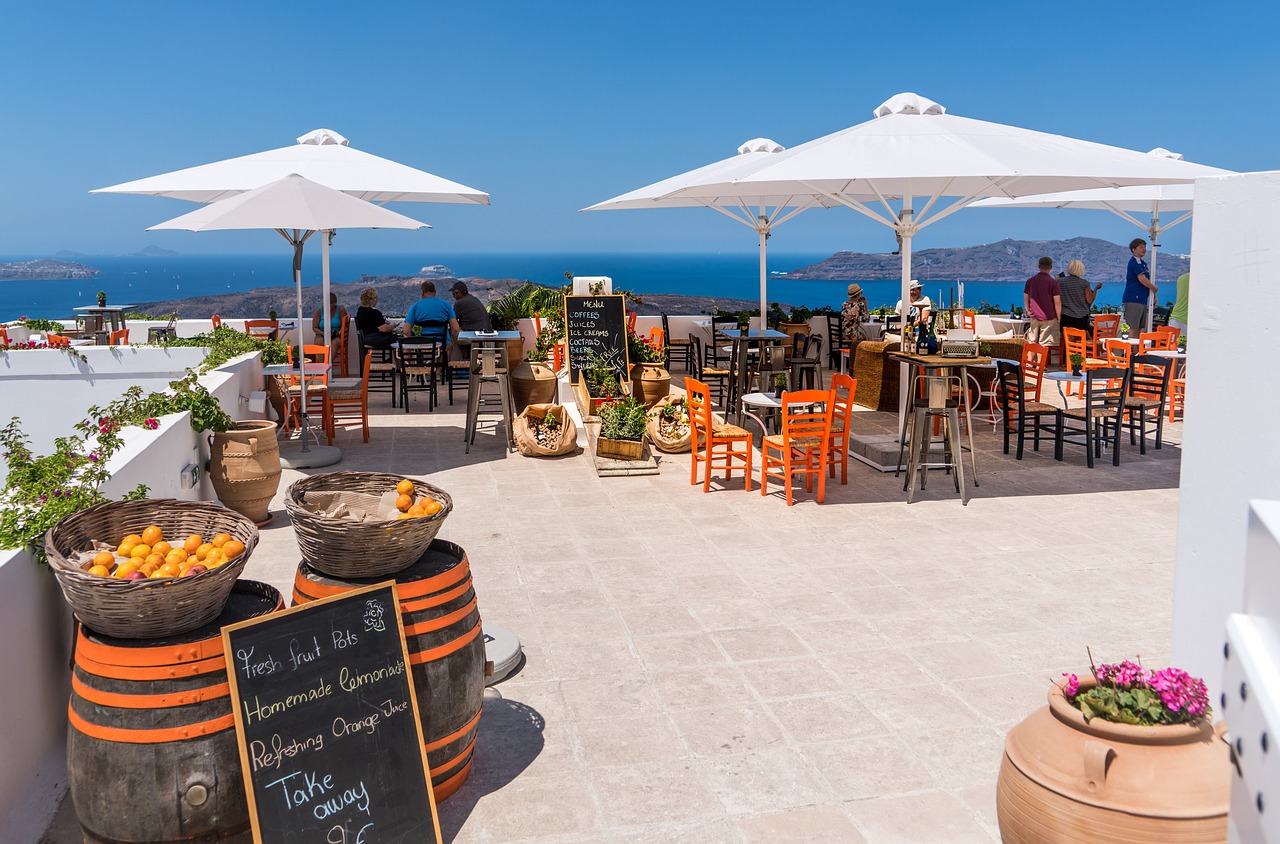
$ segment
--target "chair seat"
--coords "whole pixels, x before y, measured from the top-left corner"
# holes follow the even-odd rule
[[[308,383],[307,388],[308,393],[322,394],[328,391],[327,385]],[[286,392],[293,396],[301,395],[301,389],[300,385],[292,385],[287,388]]]
[[[721,376],[729,376],[732,372],[728,369],[708,367],[704,367],[703,372],[704,376],[716,377]]]
[[[1097,368],[1107,367],[1108,363],[1106,360],[1092,357],[1086,357],[1083,364],[1084,367]]]
[[[407,375],[419,376],[428,375],[433,375],[437,368],[433,366],[407,366],[399,368],[401,372]]]
[[[714,438],[745,437],[750,437],[751,435],[748,431],[738,426],[731,424],[726,423],[722,424],[715,424],[712,433]]]
[[[371,371],[393,371],[395,368],[395,363],[387,361],[389,362],[371,362],[369,367]]]
[[[1124,404],[1126,408],[1147,409],[1162,407],[1162,401],[1158,398],[1130,396],[1126,398]]]
[[[1024,411],[1027,415],[1056,413],[1057,407],[1049,404],[1033,401],[1024,402]]]
[[[791,447],[804,447],[819,446],[823,444],[824,438],[817,436],[791,436],[790,441]],[[781,449],[785,447],[785,442],[782,435],[770,435],[765,437],[763,441],[776,448]]]
[[[363,383],[363,378],[347,377],[349,378],[331,378],[329,384],[329,393],[334,393],[355,390],[359,391]]]
[[[835,434],[844,433],[844,420],[841,418],[833,419],[831,430],[831,433]]]
[[[1080,420],[1085,420],[1089,418],[1089,415],[1084,407],[1064,409],[1062,412],[1064,416]],[[1116,416],[1116,408],[1096,407],[1092,409],[1092,418],[1110,418]]]

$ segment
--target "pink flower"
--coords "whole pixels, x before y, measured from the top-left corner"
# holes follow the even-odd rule
[[[1079,681],[1077,675],[1068,673],[1063,673],[1063,677],[1068,678],[1063,688],[1064,694],[1068,697],[1073,697],[1077,695],[1079,690]]]
[[[142,423],[144,428],[151,430],[154,430],[158,428],[159,424],[158,420],[154,418],[148,418]]]

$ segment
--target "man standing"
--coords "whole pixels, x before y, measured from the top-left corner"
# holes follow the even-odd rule
[[[1038,261],[1039,272],[1027,280],[1024,286],[1024,307],[1030,318],[1030,326],[1026,336],[1027,342],[1039,343],[1049,348],[1056,347],[1059,343],[1059,329],[1062,310],[1061,290],[1058,280],[1050,274],[1054,262],[1048,257],[1043,257]]]
[[[1187,336],[1187,324],[1188,316],[1190,271],[1178,277],[1176,284],[1176,299],[1170,314],[1169,325],[1180,329],[1182,338]]]
[[[454,297],[453,308],[458,323],[462,331],[491,331],[491,324],[489,315],[483,303],[476,297],[470,294],[467,285],[461,281],[457,281],[450,289]]]
[[[411,306],[405,318],[406,335],[413,326],[419,327],[421,336],[447,341],[451,336],[455,338],[459,330],[459,324],[452,307],[447,303],[437,297],[434,282],[427,280],[421,284],[421,298]]]
[[[1156,293],[1157,287],[1150,277],[1149,267],[1144,259],[1147,252],[1147,241],[1138,237],[1130,243],[1131,257],[1127,266],[1126,283],[1122,299],[1123,307],[1123,319],[1134,333],[1139,333],[1147,330],[1148,299]]]

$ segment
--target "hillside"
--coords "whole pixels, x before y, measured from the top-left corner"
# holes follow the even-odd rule
[[[0,280],[45,280],[90,279],[101,274],[101,271],[93,267],[80,263],[46,259],[18,262],[0,262]]]
[[[1036,273],[1038,259],[1044,255],[1054,259],[1054,272],[1065,271],[1068,260],[1079,259],[1086,264],[1086,278],[1096,281],[1123,281],[1130,253],[1127,246],[1095,238],[1078,237],[1067,240],[1037,241],[1005,239],[994,243],[965,247],[924,249],[912,252],[912,276],[923,281],[1021,281]],[[900,256],[891,254],[876,254],[841,251],[821,262],[785,273],[788,279],[867,281],[899,279],[901,272]],[[1161,253],[1157,267],[1157,279],[1171,280],[1189,270],[1189,256]]]

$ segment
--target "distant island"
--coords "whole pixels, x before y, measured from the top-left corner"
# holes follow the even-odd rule
[[[173,250],[166,249],[153,245],[148,245],[141,250],[130,254],[124,257],[177,257],[182,254]]]
[[[46,259],[38,259],[24,262],[0,262],[0,281],[33,280],[79,280],[90,279],[100,275],[102,271],[90,266],[80,263]]]
[[[1087,279],[1095,281],[1123,281],[1130,253],[1127,246],[1095,238],[1078,237],[1066,240],[1036,241],[1006,239],[990,244],[952,248],[931,248],[914,251],[912,257],[912,276],[923,281],[998,281],[1021,282],[1037,272],[1037,263],[1040,257],[1047,256],[1053,258],[1055,273],[1065,271],[1068,261],[1078,259],[1085,263]],[[790,271],[780,276],[788,279],[865,281],[894,280],[901,278],[901,257],[890,253],[878,254],[842,251],[818,263]],[[1189,256],[1161,252],[1156,271],[1159,280],[1171,280],[1189,270]]]

